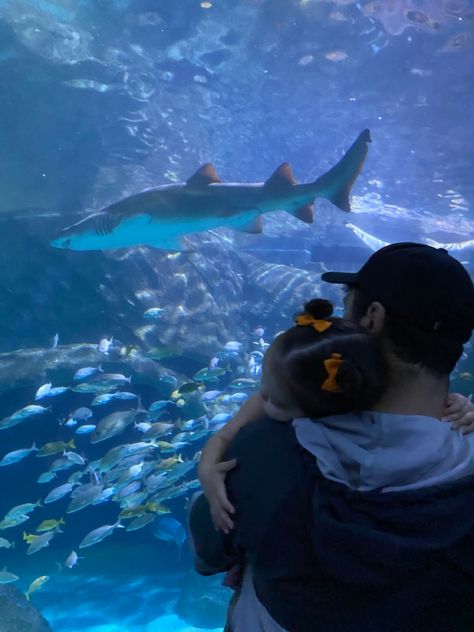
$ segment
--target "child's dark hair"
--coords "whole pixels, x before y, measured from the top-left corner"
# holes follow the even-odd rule
[[[279,335],[272,344],[271,369],[275,377],[285,390],[289,398],[306,416],[315,418],[368,409],[372,407],[380,396],[384,387],[386,370],[384,358],[379,340],[363,328],[350,321],[332,316],[333,306],[329,301],[322,299],[314,299],[305,304],[303,313],[298,315],[300,323]],[[336,363],[337,369],[332,368],[332,388],[328,388],[329,364],[324,362],[333,358],[339,358]]]

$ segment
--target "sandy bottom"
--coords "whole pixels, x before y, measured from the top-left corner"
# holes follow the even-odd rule
[[[54,632],[80,632],[206,632],[203,628],[198,628],[190,626],[177,617],[176,615],[170,614],[153,620],[143,626],[135,627],[137,626],[130,627],[113,623],[100,625],[95,625],[85,628],[58,628],[54,627],[54,622],[50,622],[53,628]],[[207,632],[221,632],[223,628],[207,629]]]
[[[48,582],[44,589],[32,595],[31,600],[48,622],[54,632],[206,632],[222,632],[224,624],[217,628],[197,628],[180,619],[174,612],[180,589],[180,575],[170,575],[156,579],[149,576],[136,576],[127,579],[118,577],[113,579],[109,576],[86,576],[64,577]]]

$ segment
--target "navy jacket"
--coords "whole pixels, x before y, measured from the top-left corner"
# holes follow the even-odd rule
[[[383,493],[379,491],[359,492],[323,477],[317,467],[316,459],[297,443],[292,424],[263,419],[244,428],[232,444],[225,458],[238,458],[239,466],[227,476],[228,494],[237,509],[235,531],[226,536],[213,527],[207,502],[202,495],[191,509],[190,527],[196,546],[197,570],[204,575],[226,571],[242,555],[251,566],[256,595],[275,620],[290,632],[474,632],[474,475],[452,483],[411,491]]]

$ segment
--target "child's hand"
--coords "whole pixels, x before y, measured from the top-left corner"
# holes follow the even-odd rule
[[[472,396],[466,397],[458,393],[449,393],[446,403],[443,420],[446,421],[452,422],[452,429],[455,430],[461,429],[462,434],[468,434],[474,431],[474,404],[471,402]]]
[[[199,468],[199,478],[205,495],[209,503],[213,522],[216,530],[221,529],[227,534],[234,528],[234,523],[230,515],[235,513],[235,509],[228,499],[225,484],[226,473],[236,467],[237,463],[236,459],[231,460],[204,466]]]

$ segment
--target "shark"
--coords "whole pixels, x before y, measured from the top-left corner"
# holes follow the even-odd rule
[[[363,166],[371,139],[369,129],[364,129],[336,165],[312,182],[298,184],[288,163],[282,163],[264,183],[237,183],[221,182],[212,163],[203,164],[186,182],[169,184],[147,189],[124,198],[64,229],[51,243],[53,247],[78,251],[106,250],[144,245],[171,251],[188,250],[182,240],[187,235],[224,227],[251,233],[262,233],[262,214],[275,211],[286,211],[305,223],[312,223],[314,218],[314,203],[317,198],[325,198],[343,211],[350,211],[350,191]]]

